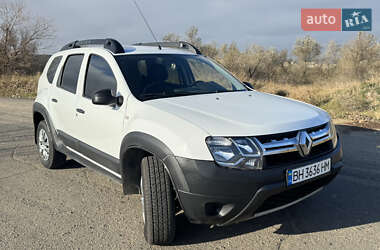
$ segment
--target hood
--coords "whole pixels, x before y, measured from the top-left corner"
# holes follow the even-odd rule
[[[279,133],[303,129],[319,125],[329,121],[329,115],[324,111],[311,105],[290,99],[255,91],[245,91],[241,92],[230,92],[187,96],[158,99],[147,101],[145,103],[162,111],[170,113],[195,125],[204,130],[209,134],[213,136],[252,136]]]

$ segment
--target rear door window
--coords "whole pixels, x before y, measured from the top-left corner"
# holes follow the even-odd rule
[[[51,63],[48,69],[47,74],[47,78],[50,84],[51,83],[52,83],[58,67],[60,62],[61,62],[62,56],[57,56],[59,57],[55,57]]]
[[[83,96],[88,98],[92,98],[92,97],[97,91],[105,89],[110,89],[113,95],[116,95],[117,83],[111,68],[104,58],[100,56],[92,54],[89,59],[87,71]]]
[[[61,76],[60,87],[63,89],[75,94],[76,92],[78,80],[79,75],[81,66],[83,59],[83,54],[79,54],[81,55],[74,55],[68,56]]]

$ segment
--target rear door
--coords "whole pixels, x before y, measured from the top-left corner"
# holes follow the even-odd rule
[[[51,115],[59,135],[65,138],[72,136],[75,132],[75,126],[74,122],[76,113],[77,94],[77,90],[78,82],[82,79],[80,74],[84,56],[83,54],[75,54],[73,55],[68,55],[63,66],[57,81],[57,85],[54,89],[53,87],[50,95],[51,109],[52,110]],[[71,144],[64,140],[65,144]]]

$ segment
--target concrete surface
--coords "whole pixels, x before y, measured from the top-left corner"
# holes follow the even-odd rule
[[[32,101],[22,100],[0,99],[0,249],[145,249],[151,247],[144,241],[140,199],[138,195],[124,196],[120,184],[92,170],[86,168],[72,161],[68,161],[63,170],[47,170],[39,164],[36,148],[33,142],[32,111]],[[227,227],[210,229],[206,226],[189,224],[183,216],[177,216],[177,237],[175,242],[167,248],[189,249],[380,249],[380,132],[347,126],[338,126],[343,142],[345,167],[339,176],[325,190],[300,204],[264,217]],[[155,246],[151,248],[166,248]]]

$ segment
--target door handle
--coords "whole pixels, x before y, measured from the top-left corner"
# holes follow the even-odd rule
[[[51,101],[57,103],[59,101],[57,99],[53,98],[52,97]]]
[[[77,108],[76,110],[78,113],[85,114],[85,111],[83,109]]]

